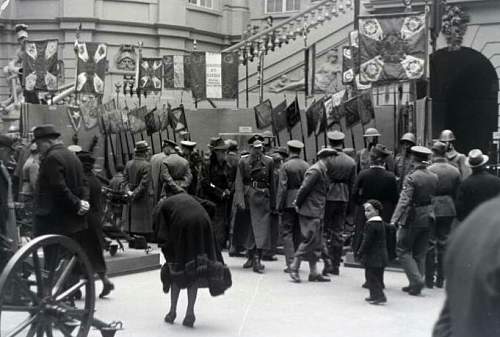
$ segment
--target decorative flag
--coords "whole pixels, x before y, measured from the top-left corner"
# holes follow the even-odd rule
[[[377,83],[393,81],[412,80],[421,78],[425,75],[427,51],[426,26],[426,14],[399,14],[394,16],[372,17],[359,18],[359,25],[360,83]]]
[[[130,131],[135,134],[136,133],[141,133],[146,130],[145,117],[147,113],[147,106],[143,106],[138,108],[130,110],[128,116],[130,128]]]
[[[272,113],[272,121],[274,125],[275,132],[279,132],[287,128],[287,116],[286,112],[287,104],[286,99],[279,104],[275,107],[273,108]]]
[[[97,126],[99,116],[98,107],[95,100],[88,100],[88,101],[81,104],[80,107],[80,112],[82,116],[84,126],[86,130],[90,130]]]
[[[306,111],[307,128],[307,132],[308,136],[309,136],[317,131],[318,127],[318,125],[324,115],[324,107],[323,98],[320,98],[322,99],[313,102]]]
[[[168,117],[169,123],[174,132],[179,132],[187,129],[187,122],[186,120],[184,108],[182,104],[177,107],[178,108],[171,109],[169,109],[168,113]],[[170,104],[169,107],[170,108]]]
[[[44,40],[42,41],[27,41],[25,45],[25,50],[23,62],[23,83],[26,91],[56,91],[58,87],[58,40]]]
[[[75,133],[76,133],[80,130],[82,119],[79,106],[68,105],[67,108],[67,114],[71,125]]]
[[[104,81],[106,68],[107,46],[103,43],[83,42],[81,43],[76,43],[77,67],[76,92],[102,95],[104,94]]]
[[[316,46],[317,45],[313,44],[305,49],[305,72],[306,76],[305,81],[305,92],[306,96],[313,96],[315,91],[315,75],[316,71],[315,67],[316,51]]]
[[[340,123],[341,118],[344,117],[344,112],[342,107],[342,103],[346,100],[347,95],[347,91],[345,89],[336,93],[331,96],[332,102],[332,107],[329,114],[327,116],[327,124],[329,128],[331,125]]]
[[[164,104],[163,107],[162,112],[160,118],[160,128],[161,130],[165,130],[168,128],[169,124],[169,113],[171,109],[171,107],[170,103],[167,102],[167,108]]]
[[[299,123],[301,118],[300,115],[300,111],[298,102],[298,98],[296,97],[292,103],[286,108],[287,123],[287,127],[291,129],[292,128],[297,124]]]
[[[345,84],[351,84],[353,83],[355,74],[354,73],[354,66],[351,47],[347,46],[342,48],[343,53],[342,66],[342,83]]]
[[[361,92],[359,96],[358,97],[358,109],[360,117],[361,122],[363,125],[368,123],[373,119],[375,118],[375,114],[373,105],[372,101],[372,97],[371,90],[368,90]]]
[[[157,108],[155,108],[148,113],[144,115],[144,120],[146,128],[147,133],[149,136],[155,133],[156,132],[160,131],[160,128],[159,121],[156,114]]]
[[[355,97],[343,103],[343,108],[345,117],[346,127],[348,128],[352,128],[352,127],[360,122],[360,117],[358,107],[358,101],[357,97]]]
[[[234,99],[237,97],[238,77],[238,57],[232,53],[225,53],[195,52],[191,54],[190,79],[190,85],[194,97],[198,99],[208,98],[221,99]]]
[[[162,90],[163,63],[161,58],[141,58],[140,62],[139,73],[139,89],[143,92],[158,92]]]
[[[189,88],[190,84],[190,72],[189,68],[190,60],[190,56],[186,55],[168,55],[163,57],[164,81],[164,87],[167,89],[185,89]]]
[[[272,123],[272,106],[271,101],[268,99],[254,107],[255,116],[256,124],[257,129],[263,129],[271,125]]]
[[[0,6],[0,16],[5,9],[6,9],[9,4],[10,0],[3,0]]]

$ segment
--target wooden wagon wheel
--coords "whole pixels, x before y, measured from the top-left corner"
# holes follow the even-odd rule
[[[93,319],[95,300],[94,275],[87,257],[78,244],[68,237],[56,235],[45,235],[31,241],[14,254],[5,267],[0,276],[0,337],[12,337],[16,336],[39,337],[43,336],[84,337],[88,335]],[[84,291],[85,299],[81,301],[75,301],[75,295]]]

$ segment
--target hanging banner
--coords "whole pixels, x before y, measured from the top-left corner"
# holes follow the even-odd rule
[[[395,81],[413,80],[422,78],[425,74],[427,54],[426,14],[399,14],[398,15],[362,17],[359,21],[360,83],[384,83]]]
[[[190,57],[186,55],[168,55],[163,57],[164,79],[164,87],[167,89],[185,89],[189,88],[189,82],[190,84],[189,76],[190,70],[189,72]]]
[[[162,59],[158,58],[142,58],[140,62],[139,73],[139,89],[143,92],[158,92],[162,90],[163,63]]]
[[[23,79],[24,89],[27,91],[56,91],[58,88],[58,40],[44,40],[42,41],[26,41],[23,62]]]
[[[354,80],[354,76],[353,59],[351,49],[351,47],[347,46],[342,48],[343,55],[342,64],[342,83],[345,84],[352,84]]]
[[[207,98],[222,98],[222,68],[221,53],[214,53],[206,52],[206,90]]]
[[[104,80],[105,76],[107,59],[106,60],[107,52],[106,44],[101,43],[85,42],[75,44],[75,50],[77,57],[77,68],[76,91],[80,93],[84,93],[100,95],[104,95]]]
[[[75,133],[76,133],[80,130],[82,119],[79,106],[68,105],[67,108],[67,114],[71,125]]]
[[[272,106],[271,101],[268,99],[254,107],[255,116],[256,124],[257,129],[263,129],[271,125],[272,123]]]

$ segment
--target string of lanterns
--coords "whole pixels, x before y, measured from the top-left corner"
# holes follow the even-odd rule
[[[242,65],[248,62],[252,62],[258,57],[271,51],[274,51],[282,46],[296,40],[298,36],[305,38],[310,31],[322,25],[326,22],[345,13],[347,9],[352,9],[353,5],[352,0],[332,0],[330,1],[325,1],[325,4],[321,5],[314,9],[305,12],[302,16],[298,17],[294,20],[283,25],[280,25],[263,35],[256,38],[250,37],[237,49],[234,52],[239,54],[239,60]],[[253,34],[253,36],[258,35],[261,33]]]

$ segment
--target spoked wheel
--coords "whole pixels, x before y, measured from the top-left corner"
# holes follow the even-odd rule
[[[47,235],[36,238],[23,247],[11,258],[0,276],[0,337],[12,337],[16,336],[37,337],[47,336],[84,337],[88,335],[93,318],[95,302],[95,292],[92,268],[85,254],[76,242],[67,237],[56,235]],[[76,300],[84,292],[85,300]]]

